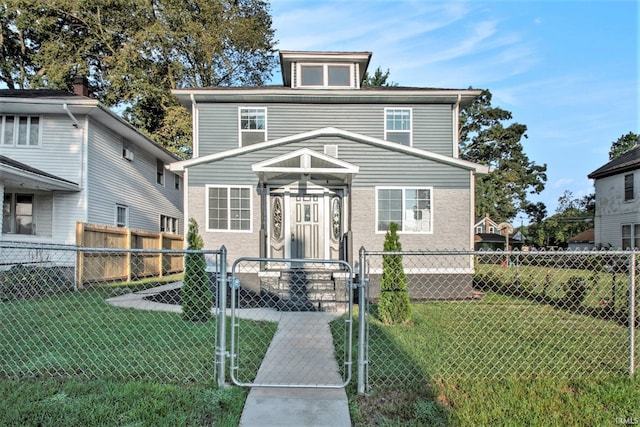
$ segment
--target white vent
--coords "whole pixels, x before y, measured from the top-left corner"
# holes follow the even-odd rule
[[[127,148],[124,148],[123,151],[123,158],[124,158],[129,161],[133,161],[134,159],[134,152],[131,150]]]
[[[338,145],[325,145],[324,148],[324,154],[328,155],[335,158],[338,158]]]

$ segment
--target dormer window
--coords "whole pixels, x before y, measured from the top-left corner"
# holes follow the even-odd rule
[[[341,64],[337,65],[333,64],[297,64],[297,82],[299,87],[312,88],[356,88],[354,71],[355,64]]]

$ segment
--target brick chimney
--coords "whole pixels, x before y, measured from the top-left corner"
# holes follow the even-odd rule
[[[87,97],[89,96],[88,87],[88,81],[86,77],[82,76],[76,76],[74,79],[74,84],[73,82],[74,89],[74,93],[77,95]]]

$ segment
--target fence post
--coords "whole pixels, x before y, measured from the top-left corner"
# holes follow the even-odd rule
[[[636,293],[636,279],[637,257],[636,250],[634,249],[631,255],[632,257],[630,261],[630,278],[629,301],[629,341],[630,345],[629,362],[629,375],[633,377],[635,369],[635,324],[636,318],[635,309],[636,301],[635,303]]]
[[[358,394],[365,394],[365,364],[367,363],[368,355],[365,359],[366,339],[366,319],[367,303],[365,293],[366,281],[365,277],[366,273],[365,263],[366,265],[366,252],[364,247],[361,247],[359,251],[359,277],[358,292],[359,298],[358,302],[359,306],[358,317],[358,369],[357,390]]]
[[[225,384],[225,359],[227,355],[226,348],[226,298],[227,276],[227,251],[225,246],[222,246],[220,250],[220,262],[217,280],[218,300],[218,347],[217,351],[218,361],[218,386],[221,387]]]

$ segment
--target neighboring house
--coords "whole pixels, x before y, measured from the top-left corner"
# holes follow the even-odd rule
[[[57,244],[76,244],[76,222],[83,222],[130,228],[156,232],[183,233],[183,185],[181,177],[170,172],[165,166],[180,159],[144,135],[94,99],[87,97],[86,79],[78,78],[73,93],[43,89],[37,90],[0,90],[0,192],[4,198],[0,240],[17,242]]]
[[[524,237],[520,231],[515,232],[511,224],[505,223],[498,224],[490,218],[489,214],[486,214],[485,217],[477,221],[473,227],[474,232],[475,250],[487,249],[490,250],[504,250],[507,243],[507,233],[509,238],[509,249],[517,248],[521,249],[524,243]]]
[[[402,246],[404,250],[469,249],[473,247],[474,184],[476,175],[488,173],[488,167],[460,159],[458,155],[458,119],[460,108],[472,102],[482,91],[395,87],[360,87],[372,54],[368,52],[304,52],[280,51],[283,85],[263,87],[225,87],[173,90],[174,94],[193,116],[194,158],[170,165],[172,171],[184,174],[187,193],[185,217],[193,217],[200,224],[206,248],[213,249],[225,244],[231,261],[244,256],[286,258],[340,259],[357,264],[359,248],[382,251],[385,235],[391,222],[399,223]],[[468,260],[461,270],[467,273],[472,269]]]
[[[617,157],[591,173],[587,176],[595,181],[596,209],[595,208],[594,228],[595,234],[594,239],[596,247],[631,248],[640,248],[640,147],[636,147]]]
[[[594,230],[595,229],[591,228],[580,233],[572,237],[568,241],[568,250],[589,250],[594,249],[595,245],[594,236]]]

